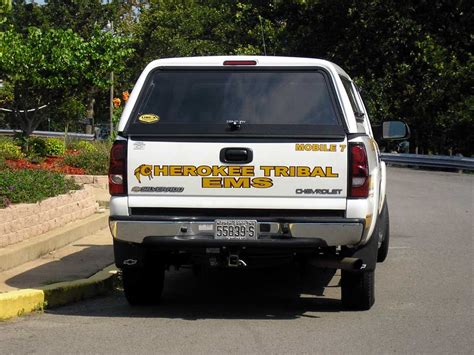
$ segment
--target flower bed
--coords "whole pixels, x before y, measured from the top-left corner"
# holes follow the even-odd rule
[[[63,140],[55,138],[32,138],[21,140],[14,139],[3,136],[0,140],[0,170],[5,167],[15,170],[31,169],[52,171],[70,175],[81,175],[85,174],[94,175],[102,175],[107,174],[111,144],[107,141],[100,142],[76,141],[69,142],[66,147]]]
[[[72,141],[68,144],[67,151],[63,141],[55,138],[51,139],[31,138],[24,140],[5,138],[0,138],[0,209],[12,204],[37,202],[53,196],[59,195],[78,188],[74,181],[63,175],[75,176],[86,175],[107,175],[109,154],[111,143],[105,142]]]
[[[32,138],[23,141],[9,138],[0,138],[0,247],[23,241],[64,225],[70,222],[87,217],[96,212],[98,206],[95,200],[96,187],[106,188],[108,177],[88,176],[84,174],[101,175],[106,174],[108,167],[109,142],[93,142],[77,141],[69,143],[67,151],[63,140]]]
[[[16,170],[7,168],[0,171],[0,208],[4,208],[12,204],[37,202],[53,196],[66,193],[72,190],[76,190],[80,188],[74,181],[57,172],[52,171],[40,170],[22,169]]]
[[[64,163],[64,157],[46,157],[44,160],[37,163],[33,163],[25,158],[20,159],[16,160],[6,160],[6,165],[11,169],[16,170],[31,169],[52,171],[65,174],[74,175],[81,175],[85,174],[85,169],[83,168],[69,166]]]

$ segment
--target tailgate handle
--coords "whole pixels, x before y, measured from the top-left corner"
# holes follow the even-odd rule
[[[225,148],[221,149],[220,154],[220,161],[224,163],[239,163],[243,164],[250,163],[253,159],[253,153],[251,149],[247,148],[239,148]]]

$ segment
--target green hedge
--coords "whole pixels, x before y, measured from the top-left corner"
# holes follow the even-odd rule
[[[44,199],[66,193],[71,190],[76,190],[80,188],[75,182],[58,173],[42,170],[16,170],[4,169],[0,171],[0,208],[3,208],[12,203],[32,203],[40,201]]]
[[[99,142],[77,141],[72,141],[68,143],[68,149],[74,151],[66,153],[66,145],[62,139],[54,138],[46,138],[31,137],[26,140],[22,141],[18,139],[4,138],[0,138],[0,160],[15,160],[27,157],[30,162],[39,164],[45,160],[47,156],[59,157],[64,156],[64,164],[73,167],[84,169],[86,174],[95,175],[106,175],[108,171],[110,149],[112,143],[108,141]],[[22,144],[24,150],[27,151],[25,155],[22,152]]]
[[[36,155],[41,157],[52,156],[63,156],[65,152],[66,147],[64,141],[58,138],[46,138],[46,139],[34,137],[35,138],[29,138],[28,143],[28,153],[31,155]]]
[[[108,172],[110,148],[111,148],[111,143],[107,142],[96,142],[94,143],[84,144],[78,154],[70,154],[65,156],[64,163],[69,166],[80,168],[84,169],[86,174],[93,175],[106,175]]]
[[[88,141],[76,140],[72,140],[68,142],[68,149],[75,150],[83,152],[92,152],[97,150],[96,145],[102,143],[93,143]]]
[[[7,138],[0,138],[0,158],[5,159],[19,159],[23,157],[23,155],[20,148],[13,139]]]

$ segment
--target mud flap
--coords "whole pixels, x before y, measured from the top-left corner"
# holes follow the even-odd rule
[[[363,261],[360,270],[356,271],[371,271],[375,270],[377,262],[378,242],[376,233],[373,233],[368,243],[358,248],[344,248],[342,252],[344,257],[350,257],[357,258]]]
[[[144,255],[143,248],[135,244],[131,243],[122,242],[115,240],[113,242],[114,250],[114,254],[115,264],[119,269],[128,268],[135,268],[144,266]]]

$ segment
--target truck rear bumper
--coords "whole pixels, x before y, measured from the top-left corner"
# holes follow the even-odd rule
[[[364,229],[364,219],[353,219],[337,218],[323,221],[317,220],[310,220],[300,221],[296,220],[280,221],[257,221],[257,227],[259,231],[257,240],[214,240],[214,221],[207,220],[199,221],[172,221],[136,219],[132,217],[110,217],[109,225],[112,235],[116,240],[141,244],[146,240],[152,240],[156,244],[166,244],[170,247],[198,246],[216,247],[234,243],[238,244],[244,242],[254,246],[271,247],[303,247],[314,247],[337,246],[356,245],[360,243]]]

